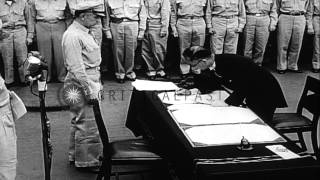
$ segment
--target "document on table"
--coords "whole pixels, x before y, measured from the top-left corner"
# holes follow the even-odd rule
[[[284,159],[293,159],[301,157],[297,154],[291,151],[282,145],[270,145],[265,147],[267,148]]]
[[[168,91],[177,90],[180,88],[173,83],[173,82],[158,81],[140,80],[138,79],[133,82],[132,81],[132,86],[139,91]]]
[[[161,100],[163,103],[175,105],[176,104],[193,104],[197,103],[213,105],[214,106],[219,106],[219,102],[224,102],[224,100],[230,95],[225,91],[215,91],[209,94],[201,94],[199,90],[197,89],[193,89],[189,92],[191,92],[191,95],[179,95],[175,92],[167,92],[159,93],[158,96]]]
[[[246,123],[252,123],[257,120],[259,120],[259,117],[249,109],[245,108],[237,107],[233,106],[223,107],[214,107],[209,105],[201,104],[185,104],[181,105],[173,105],[168,107],[169,111],[174,119],[179,123],[190,125],[199,125],[222,124]],[[257,122],[262,122],[261,120]]]
[[[255,143],[276,142],[286,142],[280,135],[267,125],[255,124],[226,124],[224,125],[216,125],[200,126],[188,128],[184,130],[185,133],[188,138],[193,144],[214,145],[240,144],[242,138],[245,137],[251,144]]]

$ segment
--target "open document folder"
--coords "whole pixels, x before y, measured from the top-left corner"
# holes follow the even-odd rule
[[[180,89],[172,82],[156,81],[142,80],[138,80],[138,79],[133,82],[132,81],[132,86],[135,87],[136,90],[141,91],[172,91]]]
[[[285,139],[282,137],[270,127],[264,124],[226,124],[222,125],[218,125],[198,126],[184,129],[186,135],[191,142],[195,145],[199,145],[199,144],[204,146],[213,145],[240,144],[242,138],[244,137],[251,143],[266,143],[285,142]]]
[[[169,112],[177,123],[194,126],[195,125],[223,124],[246,123],[252,123],[255,121],[262,122],[257,115],[250,110],[250,109],[232,106],[222,107],[214,107],[209,105],[203,104],[185,104],[181,105],[173,105],[168,107]]]

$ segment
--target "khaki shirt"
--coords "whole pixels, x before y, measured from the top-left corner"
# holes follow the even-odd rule
[[[31,10],[34,18],[38,21],[53,21],[64,20],[66,17],[66,12],[70,14],[69,10],[68,12],[67,1],[65,0],[31,0]]]
[[[283,13],[299,13],[301,12],[306,13],[307,8],[309,4],[309,0],[277,0],[278,13],[280,14]]]
[[[106,11],[106,16],[105,25],[103,29],[105,31],[110,31],[110,26],[111,18],[121,19],[125,18],[134,21],[139,21],[139,33],[144,33],[144,32],[146,28],[146,20],[147,18],[146,9],[144,4],[144,0],[107,0],[105,1]]]
[[[99,67],[101,62],[101,54],[100,47],[95,40],[92,35],[89,34],[89,29],[80,24],[75,20],[68,28],[65,32],[63,36],[62,41],[63,54],[65,65],[69,73],[70,73],[77,79],[82,82],[88,82],[88,77],[86,71],[86,69],[97,67]]]
[[[208,0],[171,0],[171,21],[170,23],[172,28],[176,28],[176,25],[178,18],[182,17],[204,17],[205,13],[205,9],[207,6]]]
[[[246,13],[257,13],[266,14],[270,16],[271,22],[271,26],[276,26],[278,19],[277,9],[277,5],[276,0],[244,0],[245,7],[246,11]]]
[[[157,19],[161,20],[161,31],[163,32],[167,32],[169,24],[170,16],[170,4],[169,0],[144,0],[145,6],[146,6],[147,18],[148,20]]]
[[[239,22],[239,23],[238,27],[242,29],[244,28],[246,21],[246,13],[244,4],[243,0],[209,0],[208,5],[206,12],[206,16],[207,28],[212,28],[212,16],[226,16],[224,17],[231,16],[238,16]]]
[[[310,0],[310,1],[307,11],[307,17],[306,15],[308,29],[313,29],[313,25],[312,20],[313,16],[315,15],[319,16],[320,14],[320,0]]]
[[[31,15],[30,7],[26,0],[13,0],[11,5],[4,0],[0,0],[0,18],[2,21],[2,28],[14,28],[18,26],[26,26],[27,30],[27,37],[29,38],[33,38],[34,34],[34,23],[32,18]]]

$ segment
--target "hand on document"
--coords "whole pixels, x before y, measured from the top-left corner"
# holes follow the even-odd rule
[[[175,91],[175,93],[176,95],[181,96],[188,96],[193,95],[200,94],[200,91],[196,88],[190,89],[190,90],[182,88]]]

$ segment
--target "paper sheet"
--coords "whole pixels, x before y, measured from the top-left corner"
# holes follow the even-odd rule
[[[178,123],[182,123],[188,125],[197,125],[220,124],[243,123],[250,123],[260,118],[249,109],[245,108],[231,106],[225,107],[213,107],[209,105],[199,104],[184,104],[182,105],[173,105],[168,107],[169,110],[173,117]]]
[[[162,101],[163,103],[170,104],[189,104],[196,103],[209,104],[213,106],[223,106],[228,105],[220,102],[224,102],[224,100],[230,95],[225,91],[215,91],[209,94],[200,94],[200,91],[196,89],[194,89],[190,91],[193,93],[190,95],[178,95],[174,92],[167,92],[159,93],[158,96]]]
[[[301,157],[297,154],[291,151],[282,145],[270,145],[265,147],[267,148],[284,159],[291,159],[297,158]]]
[[[132,86],[133,86],[139,91],[168,91],[180,89],[172,82],[157,81],[141,80],[138,79],[133,82],[132,81]]]
[[[190,141],[194,143],[198,143],[208,145],[215,145],[236,144],[240,144],[242,137],[245,137],[251,144],[255,143],[270,142],[286,142],[278,133],[276,133],[273,129],[266,125],[254,124],[230,124],[226,125],[221,125],[201,126],[189,128],[185,130],[185,132]]]

